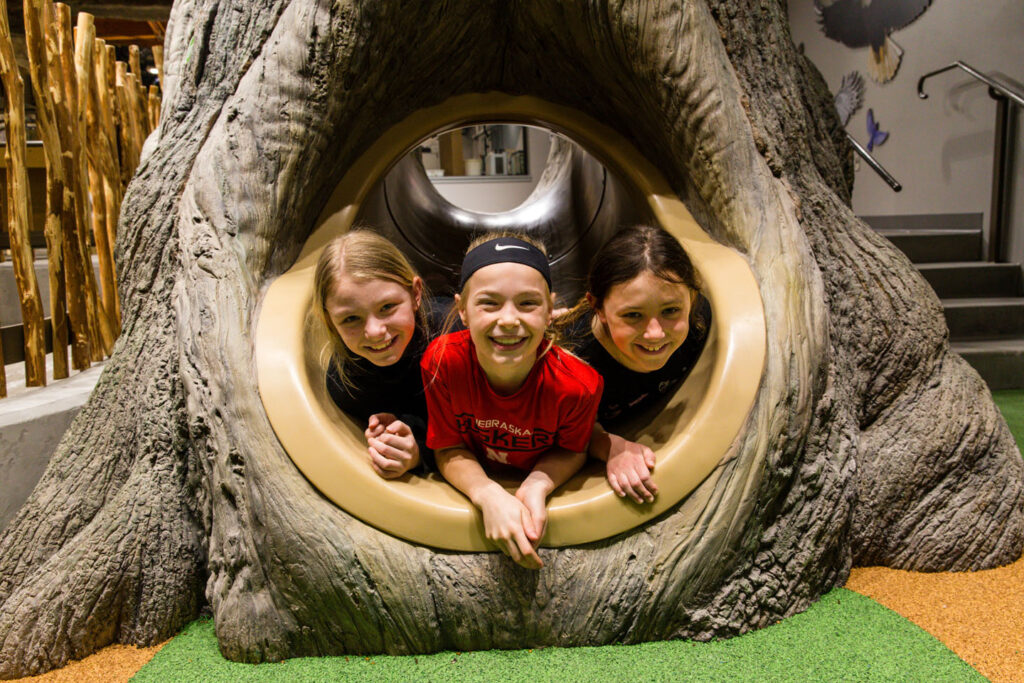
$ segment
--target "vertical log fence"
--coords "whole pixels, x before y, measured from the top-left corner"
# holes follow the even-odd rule
[[[31,229],[30,190],[27,167],[24,85],[17,65],[7,12],[6,0],[0,0],[0,73],[6,97],[6,133],[5,160],[7,172],[6,194],[8,222],[13,270],[19,294],[24,331],[26,384],[40,386],[46,384],[44,318],[41,298],[35,272],[29,234]]]
[[[53,379],[69,376],[68,348],[70,344],[70,366],[80,371],[110,355],[120,330],[120,306],[113,252],[121,200],[140,159],[143,141],[159,123],[160,88],[143,85],[140,49],[131,45],[128,62],[116,61],[115,48],[97,37],[93,16],[79,11],[73,28],[70,7],[50,0],[23,0],[28,73],[36,106],[36,128],[42,143],[45,166],[45,219],[33,227],[26,147],[24,88],[7,19],[7,0],[0,1],[0,72],[6,101],[5,116],[7,139],[4,156],[6,177],[6,245],[0,243],[0,261],[8,247],[21,308],[21,326],[5,324],[0,339],[0,358],[6,341],[11,355],[12,339],[24,345],[26,385],[39,386],[46,384],[46,352],[53,350]],[[33,234],[41,231],[45,238],[50,320],[45,320],[33,255]],[[161,77],[163,68],[162,48],[154,47],[154,62]],[[0,398],[7,396],[6,371],[0,363]],[[92,260],[94,253],[100,267],[97,281]],[[15,327],[22,335],[7,335]]]
[[[46,51],[43,32],[41,0],[24,2],[24,20],[30,75],[35,98],[37,131],[44,143],[46,178],[46,213],[44,229],[47,247],[53,366],[54,380],[69,377],[68,351],[67,293],[61,215],[65,182],[61,157],[60,137],[57,129],[54,103],[48,95],[49,90]]]

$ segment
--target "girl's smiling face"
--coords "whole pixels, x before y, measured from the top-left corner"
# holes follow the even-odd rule
[[[422,295],[422,281],[418,277],[413,280],[412,291],[397,282],[382,278],[364,279],[341,274],[325,300],[325,308],[331,323],[350,352],[368,360],[376,366],[388,366],[398,362],[414,335],[416,326],[416,315]]]
[[[630,370],[647,373],[661,369],[685,340],[689,332],[689,316],[697,294],[684,284],[671,282],[661,278],[650,271],[644,271],[633,279],[610,288],[600,308],[594,307],[601,326],[595,326],[595,335],[615,360]],[[594,303],[593,297],[588,294],[592,307]]]
[[[497,263],[480,268],[470,277],[461,295],[455,295],[460,317],[470,333],[480,365],[493,387],[500,391],[510,392],[522,385],[536,361],[537,352],[551,319],[553,307],[553,297],[543,276],[532,267],[517,263]]]

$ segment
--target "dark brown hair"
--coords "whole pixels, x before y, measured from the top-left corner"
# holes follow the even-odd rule
[[[587,290],[594,298],[596,307],[600,307],[611,288],[630,281],[645,272],[649,272],[666,281],[686,285],[690,290],[701,291],[700,282],[690,258],[677,240],[662,228],[648,225],[634,225],[618,232],[605,243],[593,259],[587,281]]]
[[[662,228],[644,224],[638,224],[624,228],[611,237],[594,256],[587,279],[587,290],[594,300],[593,308],[584,296],[569,312],[559,318],[558,327],[570,326],[594,308],[600,308],[612,287],[631,281],[646,271],[666,281],[684,285],[691,290],[700,293],[701,282],[692,262],[684,249],[674,237]],[[699,306],[692,306],[691,311],[691,324],[703,330],[706,322],[695,316]]]

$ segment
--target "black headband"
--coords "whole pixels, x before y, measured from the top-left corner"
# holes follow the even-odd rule
[[[462,265],[459,287],[460,292],[470,277],[477,271],[486,266],[499,263],[518,263],[533,268],[542,274],[550,290],[552,285],[549,265],[546,257],[541,250],[529,243],[519,239],[510,237],[504,237],[490,240],[479,245],[468,252],[464,258]]]

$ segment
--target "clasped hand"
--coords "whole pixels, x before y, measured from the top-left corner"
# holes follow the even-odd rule
[[[367,440],[371,467],[381,478],[392,479],[399,477],[419,464],[420,458],[419,448],[410,427],[391,413],[379,413],[371,416],[364,434]]]

